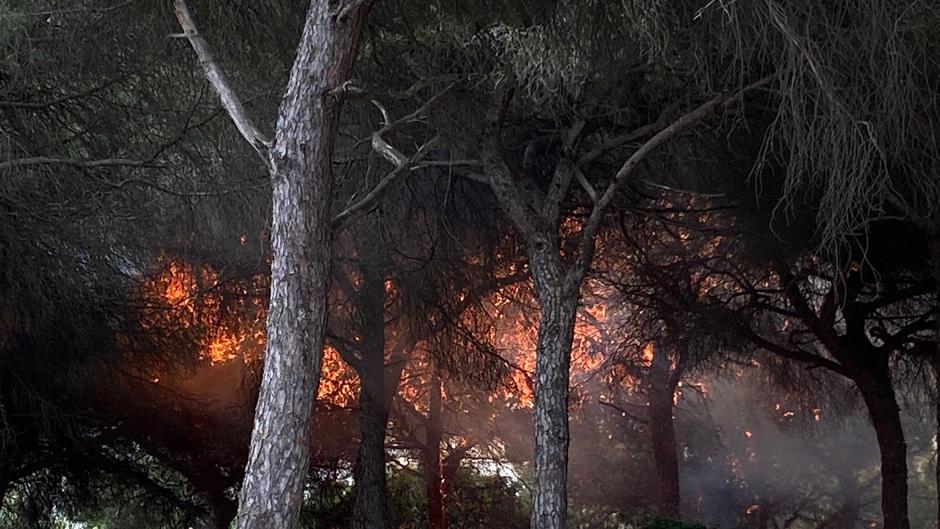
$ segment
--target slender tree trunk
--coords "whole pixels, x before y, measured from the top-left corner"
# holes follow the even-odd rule
[[[940,528],[940,359],[934,359],[935,384],[937,385],[936,391],[939,393],[935,397],[935,420],[936,424],[935,435],[936,450],[935,457],[935,492],[937,503],[937,527]]]
[[[360,379],[359,412],[360,437],[355,470],[355,500],[353,508],[353,529],[384,529],[386,520],[387,486],[385,445],[389,407],[386,401],[385,374],[385,323],[384,319],[385,293],[384,276],[379,272],[380,267],[372,248],[363,248],[361,255],[363,260],[360,266],[364,282],[358,295],[358,318],[361,324],[362,344],[362,355],[359,373]]]
[[[908,513],[907,450],[900,415],[900,410],[887,365],[880,365],[870,370],[867,374],[856,377],[855,381],[862,395],[875,430],[881,458],[882,498],[882,506],[884,518],[884,529],[910,529]]]
[[[303,498],[302,494],[308,470],[313,407],[318,388],[325,328],[326,294],[330,275],[331,241],[330,223],[331,163],[338,122],[340,99],[337,91],[348,77],[358,46],[369,2],[351,10],[352,2],[312,0],[285,95],[280,106],[275,138],[269,153],[273,193],[271,297],[267,325],[267,344],[264,367],[244,482],[241,490],[238,517],[238,529],[290,529],[296,526]]]
[[[441,382],[437,365],[435,363],[431,377],[430,388],[429,409],[426,424],[426,439],[424,447],[423,468],[426,490],[428,529],[447,529],[447,522],[444,501],[441,452],[441,446],[443,435],[442,412],[442,397]]]
[[[673,418],[674,397],[676,385],[671,374],[671,368],[668,355],[657,347],[653,355],[650,373],[648,421],[657,476],[657,498],[659,515],[678,518],[680,511],[679,466]]]
[[[934,342],[935,347],[933,365],[935,388],[935,412],[936,428],[935,432],[937,448],[935,466],[935,479],[937,506],[937,527],[940,529],[940,317],[935,317]],[[935,291],[935,307],[940,311],[940,230],[935,230],[929,244],[930,255],[933,267],[933,275]]]
[[[535,481],[531,529],[565,529],[567,517],[567,473],[569,438],[568,405],[570,360],[579,292],[565,289],[560,259],[550,240],[530,243],[529,258],[541,312],[538,332],[534,420],[535,432]]]
[[[383,384],[374,380],[383,378],[381,370],[371,383],[366,383],[364,377],[361,382],[359,419],[360,427],[360,442],[357,454],[355,473],[355,498],[353,510],[353,529],[381,529],[385,528],[387,495],[385,447],[388,413],[383,404],[380,393],[376,394],[374,386]]]
[[[935,391],[938,392],[934,395],[935,413],[935,440],[937,448],[935,455],[935,485],[936,489],[935,494],[937,502],[937,527],[940,528],[940,351],[938,351],[937,356],[932,363],[934,375]]]

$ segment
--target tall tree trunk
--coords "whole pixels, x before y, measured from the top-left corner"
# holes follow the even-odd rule
[[[554,240],[530,242],[529,259],[541,311],[538,331],[534,420],[535,432],[535,481],[531,529],[565,529],[567,517],[567,473],[569,438],[568,407],[570,361],[579,291],[564,288],[562,268],[556,245],[550,243]]]
[[[360,408],[359,412],[360,442],[357,453],[355,472],[355,499],[353,509],[353,529],[381,529],[385,528],[387,495],[385,446],[388,414],[381,397],[381,393],[375,393],[375,386],[383,383],[375,380],[383,378],[381,369],[370,383],[365,383],[366,378],[362,378],[360,390]]]
[[[873,366],[866,374],[857,376],[855,381],[862,395],[875,430],[880,453],[882,486],[882,506],[884,518],[884,529],[910,529],[908,513],[907,450],[901,421],[900,410],[891,380],[889,369],[885,361],[884,365]]]
[[[655,348],[651,362],[649,391],[648,424],[650,432],[657,478],[657,498],[659,515],[678,518],[680,511],[679,466],[673,416],[674,396],[678,379],[671,376],[671,368],[668,355],[659,348]]]
[[[423,468],[426,490],[428,529],[447,529],[447,522],[444,502],[441,449],[443,435],[442,412],[442,395],[441,382],[437,364],[434,362],[430,385],[429,409],[426,424],[426,438],[424,446]]]
[[[935,466],[935,479],[937,506],[937,527],[940,529],[940,317],[935,316],[934,341],[934,354],[933,365],[935,388],[935,412],[936,428],[935,432],[937,448]],[[940,312],[940,229],[935,229],[929,243],[930,258],[932,262],[935,293],[935,308]]]
[[[935,413],[935,441],[937,446],[935,456],[935,486],[936,488],[935,495],[937,502],[937,527],[940,528],[940,351],[938,351],[937,356],[932,363],[933,367],[935,388],[936,394],[934,395]]]
[[[934,369],[936,389],[937,393],[934,397],[935,401],[935,420],[936,424],[935,435],[936,452],[935,455],[935,480],[937,507],[937,527],[940,528],[940,352],[938,352],[938,358],[934,360]]]
[[[326,300],[331,253],[330,196],[333,182],[331,164],[340,104],[338,90],[347,79],[358,48],[369,1],[356,8],[352,1],[311,1],[285,95],[280,106],[274,142],[269,152],[273,195],[271,296],[267,325],[267,347],[245,478],[241,491],[238,515],[238,529],[291,529],[297,525],[308,468],[313,408],[319,382],[325,326]]]
[[[359,411],[360,437],[355,469],[355,499],[353,509],[353,529],[384,529],[386,518],[387,490],[385,445],[390,402],[386,403],[385,342],[385,284],[378,260],[374,258],[373,248],[363,248],[361,252],[362,261],[360,265],[363,281],[357,302],[362,338],[362,355],[359,372],[360,380]]]

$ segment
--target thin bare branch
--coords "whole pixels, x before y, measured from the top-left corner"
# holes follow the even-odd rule
[[[226,76],[216,61],[208,44],[199,33],[189,8],[184,0],[174,0],[174,8],[177,19],[184,32],[181,36],[187,39],[195,51],[207,79],[218,94],[223,106],[242,136],[259,154],[267,165],[267,149],[272,145],[272,141],[262,133],[249,117]]]
[[[581,231],[578,257],[566,276],[566,288],[571,289],[579,288],[593,256],[595,248],[595,236],[606,208],[613,200],[618,190],[632,175],[641,162],[659,147],[697,123],[738,103],[743,97],[745,92],[768,84],[773,80],[773,76],[768,76],[731,95],[723,95],[714,98],[685,114],[666,127],[658,131],[627,159],[615,175],[600,198],[596,201],[589,217]]]
[[[84,160],[60,157],[53,157],[39,156],[14,159],[0,162],[0,170],[3,170],[21,167],[41,165],[62,165],[81,168],[94,168],[123,166],[138,167],[148,165],[150,161],[118,158],[109,158],[93,160]]]
[[[412,157],[406,158],[388,144],[388,148],[393,150],[402,158],[399,163],[393,162],[397,166],[383,178],[365,197],[346,208],[332,219],[331,224],[333,230],[340,230],[356,218],[370,211],[381,201],[392,185],[413,168],[421,161],[436,140],[434,138],[421,146]],[[380,137],[376,134],[376,138]]]

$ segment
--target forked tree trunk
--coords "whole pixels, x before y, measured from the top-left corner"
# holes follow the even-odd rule
[[[339,89],[348,77],[358,46],[369,2],[357,8],[354,1],[312,0],[284,98],[280,106],[274,142],[269,151],[273,195],[271,295],[267,326],[267,344],[264,367],[244,482],[241,490],[238,517],[238,529],[291,529],[297,525],[308,468],[313,408],[319,382],[325,328],[326,296],[330,274],[331,240],[330,222],[331,164],[340,104]]]
[[[873,366],[866,374],[857,376],[855,381],[862,395],[875,430],[880,453],[882,486],[882,506],[884,518],[884,529],[910,529],[908,513],[907,450],[901,420],[900,409],[890,377],[889,366],[885,365]]]
[[[422,464],[426,490],[428,529],[447,529],[447,523],[444,499],[441,453],[441,446],[443,435],[442,412],[442,398],[441,381],[436,363],[434,364],[430,385],[429,409],[426,424],[426,439],[423,449],[424,455]]]
[[[674,398],[677,380],[671,376],[671,369],[668,354],[656,347],[651,363],[649,391],[648,424],[650,432],[657,478],[657,506],[659,515],[678,518],[680,511],[679,469],[677,447],[673,418]]]
[[[566,290],[563,285],[564,276],[558,252],[550,242],[530,244],[529,259],[540,308],[540,316],[537,346],[534,422],[535,430],[535,481],[531,529],[565,529],[567,517],[567,473],[569,438],[568,405],[570,360],[579,292]]]

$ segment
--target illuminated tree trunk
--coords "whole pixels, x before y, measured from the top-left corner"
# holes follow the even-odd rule
[[[907,451],[900,415],[900,409],[890,377],[889,367],[886,360],[878,365],[867,368],[866,373],[856,377],[855,381],[862,395],[875,430],[880,452],[882,487],[882,506],[884,518],[884,529],[910,529],[908,514]]]
[[[442,399],[441,382],[437,366],[435,362],[430,384],[429,410],[426,425],[426,440],[424,445],[423,470],[426,488],[428,529],[447,529],[447,523],[444,499],[441,453],[441,445],[443,436],[442,413]]]
[[[673,416],[674,398],[678,377],[672,377],[668,354],[656,347],[653,354],[650,373],[648,421],[652,444],[654,460],[657,476],[657,497],[659,514],[663,516],[678,517],[680,512],[679,468]]]
[[[568,406],[570,361],[579,291],[565,289],[563,270],[557,250],[557,238],[548,238],[530,243],[529,259],[541,311],[538,331],[534,420],[535,428],[535,482],[531,525],[533,529],[562,529],[566,527],[567,513],[567,473],[569,438]]]
[[[246,472],[240,495],[238,529],[290,529],[296,526],[303,498],[302,494],[308,470],[313,408],[319,382],[325,326],[327,288],[330,276],[331,238],[330,222],[331,164],[340,104],[340,88],[347,79],[359,45],[361,31],[370,2],[312,0],[288,84],[280,106],[274,142],[268,153],[273,195],[271,295],[267,326],[267,347]]]

